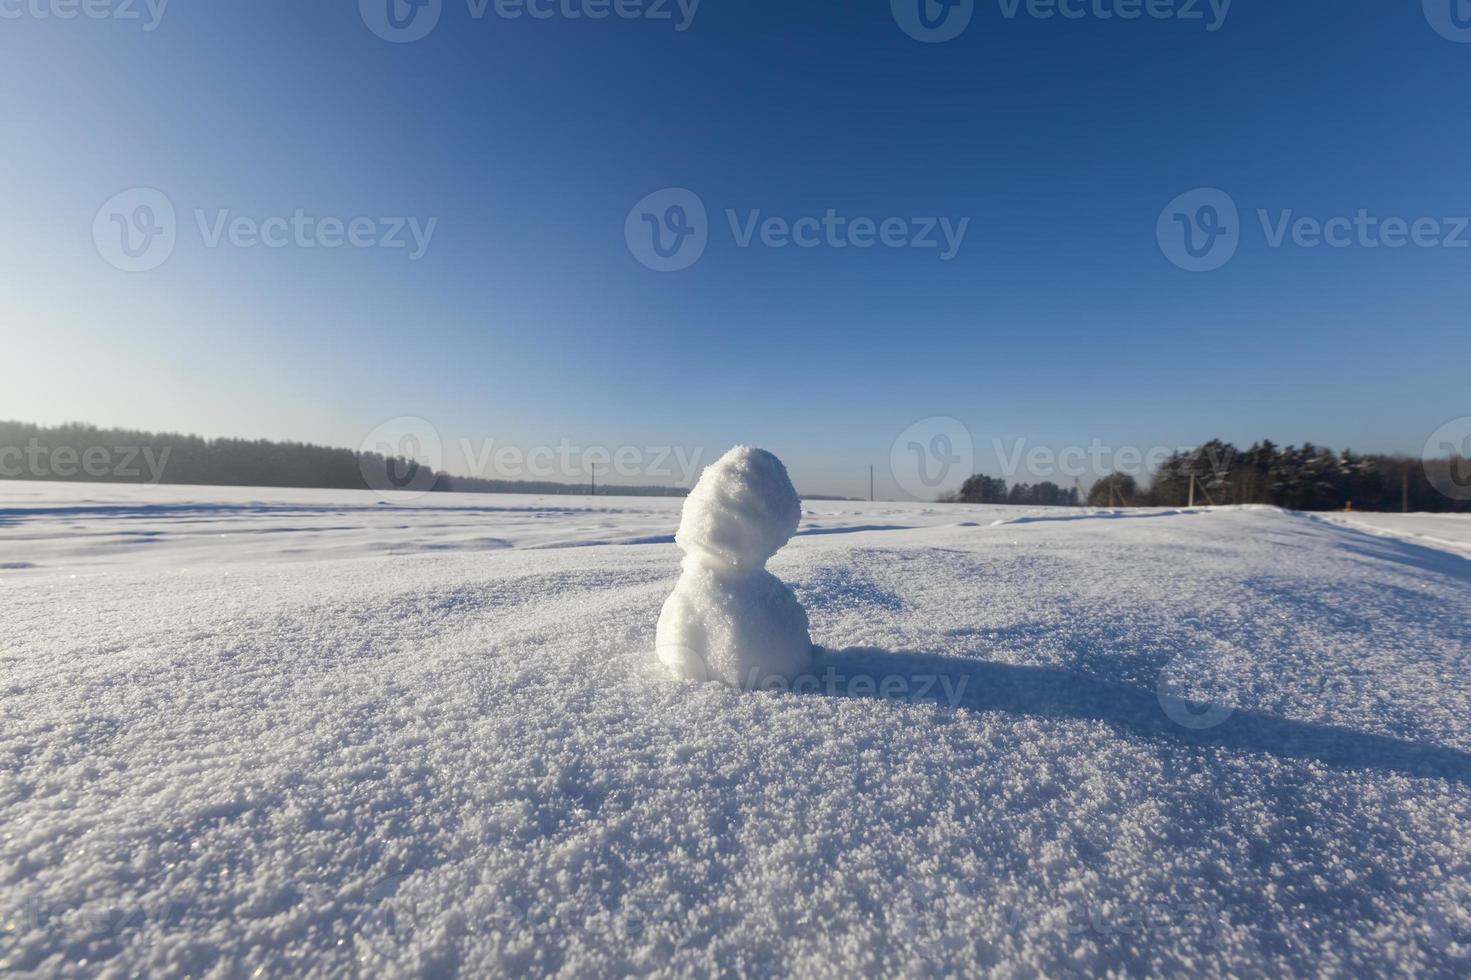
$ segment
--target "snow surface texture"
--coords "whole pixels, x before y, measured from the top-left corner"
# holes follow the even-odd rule
[[[683,572],[662,609],[657,625],[656,650],[659,660],[679,678],[698,681],[715,680],[734,686],[757,687],[772,677],[790,682],[811,668],[812,650],[808,617],[791,589],[765,569],[767,561],[795,535],[801,520],[801,503],[783,464],[771,452],[738,445],[705,470],[684,503],[676,543],[684,551]]]
[[[1471,968],[1471,561],[1456,554],[1270,509],[1113,513],[862,503],[809,503],[797,536],[770,563],[801,599],[822,652],[796,694],[678,683],[652,656],[655,617],[676,578],[678,500],[438,496],[381,508],[370,494],[0,484],[0,653],[0,972],[47,975],[371,976],[684,974],[906,975],[1461,974]]]

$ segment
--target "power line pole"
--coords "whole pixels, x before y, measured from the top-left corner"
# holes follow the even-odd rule
[[[1193,509],[1195,500],[1195,478],[1192,470],[1190,474],[1189,497],[1188,507]]]

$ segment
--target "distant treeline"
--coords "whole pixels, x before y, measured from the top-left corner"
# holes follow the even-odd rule
[[[1471,492],[1471,462],[1458,457],[1427,461],[1406,456],[1360,455],[1347,450],[1340,453],[1310,443],[1282,448],[1269,441],[1257,442],[1244,451],[1225,441],[1213,440],[1192,451],[1171,454],[1143,487],[1133,475],[1115,471],[1092,484],[1085,502],[1090,506],[1186,506],[1190,501],[1193,476],[1195,504],[1268,504],[1296,510],[1342,510],[1348,508],[1369,511],[1471,512],[1471,503],[1441,492],[1436,486],[1466,488]],[[1077,504],[1077,491],[1065,492],[1052,483],[1007,485],[1004,480],[976,474],[947,500],[969,503]]]
[[[1282,448],[1269,441],[1260,441],[1244,451],[1225,441],[1213,440],[1191,452],[1172,454],[1153,476],[1147,488],[1141,488],[1129,474],[1114,473],[1092,485],[1087,501],[1092,506],[1129,505],[1184,506],[1190,501],[1193,475],[1196,504],[1266,504],[1306,511],[1343,510],[1437,512],[1471,511],[1471,501],[1458,500],[1436,488],[1466,486],[1471,480],[1471,463],[1458,457],[1433,460],[1378,454],[1359,455],[1347,449],[1341,453],[1309,443]]]
[[[37,480],[342,489],[369,489],[365,473],[416,473],[415,484],[440,492],[556,494],[587,494],[590,485],[539,481],[514,481],[452,476],[403,459],[388,460],[381,455],[305,443],[227,438],[209,439],[191,435],[113,429],[78,423],[49,427],[14,421],[0,421],[0,478]],[[679,487],[619,486],[597,488],[609,494],[647,496],[684,496],[688,491]]]
[[[1081,503],[1077,487],[1064,489],[1048,480],[1034,485],[1021,483],[1010,486],[1003,479],[977,474],[968,478],[958,492],[944,498],[948,502],[1036,505],[1043,506],[1077,506]]]

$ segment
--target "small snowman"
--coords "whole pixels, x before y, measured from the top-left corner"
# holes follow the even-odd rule
[[[796,533],[802,505],[782,462],[769,451],[738,445],[705,470],[683,505],[682,520],[674,540],[685,553],[681,576],[662,609],[657,628],[657,655],[677,677],[752,688],[775,676],[789,681],[811,668],[812,649],[807,614],[790,588],[765,569],[766,562]]]

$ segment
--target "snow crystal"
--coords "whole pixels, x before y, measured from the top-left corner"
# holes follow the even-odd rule
[[[807,615],[792,590],[764,568],[766,563],[796,532],[801,516],[801,502],[780,459],[764,450],[738,445],[705,471],[685,502],[676,542],[686,555],[681,576],[659,616],[656,645],[659,659],[679,677],[755,687],[772,678],[790,679],[810,667],[812,651]]]

